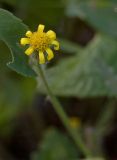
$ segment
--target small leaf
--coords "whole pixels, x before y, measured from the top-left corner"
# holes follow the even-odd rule
[[[33,155],[35,156],[31,159],[34,160],[73,160],[77,159],[78,160],[78,155],[77,151],[69,139],[65,136],[61,134],[61,133],[54,129],[50,129],[52,130],[47,131],[43,141],[42,144],[40,151],[39,153],[38,151]]]
[[[6,43],[10,50],[12,55],[12,61],[7,64],[10,68],[21,74],[25,76],[35,76],[35,74],[33,70],[30,67],[28,63],[28,58],[24,53],[24,49],[20,46],[19,41],[20,43],[20,38],[23,37],[28,28],[27,27],[27,26],[23,24],[21,20],[15,17],[14,15],[7,11],[2,9],[0,9],[0,39],[4,41]]]

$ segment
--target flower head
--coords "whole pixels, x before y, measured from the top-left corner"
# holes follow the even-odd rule
[[[53,46],[55,50],[59,50],[59,43],[56,39],[56,33],[51,30],[47,31],[49,32],[44,32],[44,30],[45,26],[40,24],[38,27],[38,30],[35,32],[27,31],[26,34],[26,38],[21,38],[20,42],[22,46],[23,45],[29,45],[29,47],[25,52],[26,55],[30,55],[35,52],[39,53],[38,54],[39,59],[39,63],[42,64],[46,62],[46,58],[48,61],[51,60],[54,56],[53,52],[51,48]]]
[[[77,117],[71,117],[70,120],[70,126],[73,128],[78,128],[81,124],[81,120]]]

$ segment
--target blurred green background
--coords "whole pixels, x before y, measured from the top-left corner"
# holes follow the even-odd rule
[[[105,159],[116,160],[117,158],[117,127],[116,123],[117,111],[116,107],[117,105],[116,99],[117,93],[117,15],[117,0],[31,0],[0,0],[0,7],[11,12],[16,16],[23,20],[30,28],[33,32],[37,28],[38,24],[44,24],[47,30],[51,29],[56,31],[61,47],[59,53],[55,53],[55,57],[46,68],[48,81],[54,93],[60,100],[63,105],[65,110],[70,117],[78,117],[78,126],[75,127],[84,139],[87,146],[93,153],[95,157],[105,157]],[[40,80],[38,80],[38,88],[35,79],[24,77],[9,69],[5,64],[11,60],[10,51],[4,43],[0,40],[0,123],[0,160],[74,160],[83,158],[82,152],[76,150],[76,148],[53,109],[48,97],[46,97],[44,87]]]

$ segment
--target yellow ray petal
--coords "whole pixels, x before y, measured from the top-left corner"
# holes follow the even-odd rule
[[[29,43],[29,38],[21,38],[20,43],[22,45],[30,44]]]
[[[50,60],[54,57],[53,51],[49,48],[46,49],[47,55],[48,53],[47,59]]]
[[[45,59],[44,54],[42,51],[39,51],[39,62],[40,64],[44,64],[45,63]]]
[[[31,37],[32,33],[31,31],[27,31],[26,34],[27,37]]]
[[[33,53],[34,49],[31,47],[29,47],[25,52],[26,55],[29,55]]]
[[[43,32],[45,27],[44,25],[40,24],[38,27],[38,32]]]
[[[52,40],[55,40],[56,38],[56,33],[54,31],[50,30],[45,34]]]
[[[54,41],[53,40],[51,44],[54,45],[54,49],[57,50],[59,50],[59,42],[55,40]]]

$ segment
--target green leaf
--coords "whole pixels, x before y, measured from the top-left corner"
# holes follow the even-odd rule
[[[117,16],[116,7],[117,3],[113,0],[114,1],[106,0],[89,0],[83,1],[69,0],[68,3],[66,10],[67,15],[72,17],[77,16],[91,24],[94,28],[98,29],[98,30],[108,34],[116,38],[117,38]]]
[[[117,94],[117,89],[116,85],[117,79],[117,45],[116,41],[112,39],[109,37],[100,36],[96,36],[94,40],[82,51],[77,55],[77,54],[71,58],[67,58],[59,63],[58,63],[56,67],[47,70],[45,74],[46,74],[48,82],[54,94],[60,96],[75,96],[82,97],[103,96],[116,96]],[[42,82],[39,79],[39,83],[38,85],[39,91],[44,93],[46,92]]]
[[[69,139],[65,136],[61,134],[61,133],[54,129],[50,129],[50,130],[46,132],[40,151],[39,153],[38,151],[33,155],[35,156],[31,159],[34,160],[73,160],[78,159],[78,155],[77,151]]]
[[[4,41],[7,45],[11,52],[12,56],[12,61],[7,64],[10,68],[21,74],[25,76],[35,76],[35,74],[31,68],[30,67],[28,63],[28,58],[24,53],[24,49],[20,46],[19,42],[21,37],[23,37],[28,28],[27,27],[27,26],[23,24],[21,20],[15,17],[14,15],[7,11],[2,9],[0,9],[0,39]]]

